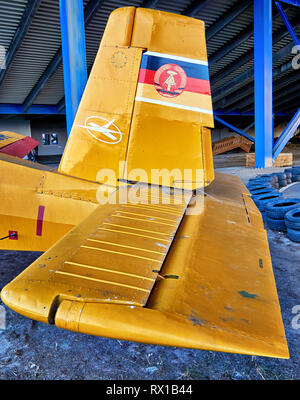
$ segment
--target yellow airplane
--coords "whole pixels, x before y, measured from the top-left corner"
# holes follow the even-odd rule
[[[1,201],[0,205],[1,227],[2,249],[46,252],[2,290],[1,297],[6,305],[24,316],[68,330],[112,338],[155,344],[284,358],[289,356],[266,235],[261,216],[240,178],[218,173],[214,174],[211,146],[210,129],[214,126],[208,70],[204,22],[192,18],[143,8],[126,7],[116,10],[111,14],[58,171],[7,155],[0,154]]]

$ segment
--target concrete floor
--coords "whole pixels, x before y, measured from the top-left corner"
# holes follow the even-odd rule
[[[40,323],[34,322],[17,314],[5,307],[6,321],[6,329],[0,329],[0,379],[56,380],[75,379],[146,379],[189,379],[193,380],[206,379],[248,379],[257,380],[280,379],[300,379],[300,329],[292,328],[292,321],[295,316],[292,311],[293,307],[300,304],[300,288],[299,284],[300,268],[300,245],[289,241],[285,234],[268,230],[269,243],[274,271],[291,358],[286,360],[185,349],[165,347],[113,340],[73,333]],[[0,289],[34,261],[41,254],[33,253],[0,251]],[[235,169],[226,169],[226,172],[241,176],[244,183],[252,176],[266,171],[237,168]]]

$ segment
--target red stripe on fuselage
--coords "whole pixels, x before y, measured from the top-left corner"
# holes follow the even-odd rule
[[[184,90],[187,91],[200,94],[211,95],[210,81],[187,77],[187,82],[186,86]],[[141,83],[149,84],[154,85],[154,78],[156,71],[148,70],[144,69],[140,69],[139,79],[138,82]]]
[[[38,236],[42,236],[42,232],[43,224],[44,215],[45,207],[43,206],[39,206],[37,221],[37,225],[36,234]]]

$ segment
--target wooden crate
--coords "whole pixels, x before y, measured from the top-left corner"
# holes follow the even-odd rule
[[[242,136],[231,136],[233,137],[226,138],[212,143],[213,156],[214,155],[220,154],[237,148],[240,148],[246,152],[249,152],[252,145],[252,142]]]
[[[293,154],[291,153],[280,153],[275,162],[273,163],[273,167],[281,167],[292,166],[293,164]],[[246,155],[246,167],[255,167],[255,153],[251,153]]]

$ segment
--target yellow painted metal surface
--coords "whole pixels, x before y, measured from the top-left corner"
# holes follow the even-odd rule
[[[203,211],[198,215],[185,215],[170,250],[168,250],[185,208],[185,204],[163,205],[161,198],[158,205],[146,204],[101,205],[82,224],[75,228],[42,256],[2,291],[2,299],[9,307],[26,316],[44,322],[54,322],[58,327],[84,333],[114,338],[166,345],[285,358],[289,357],[279,306],[268,247],[266,235],[259,212],[252,204],[247,207],[244,199],[247,195],[247,191],[238,178],[217,174],[216,179],[203,198]],[[198,195],[191,200],[190,207],[197,199]],[[167,257],[161,270],[162,263],[168,251]]]
[[[100,206],[79,225],[72,230],[2,291],[2,299],[8,306],[24,315],[44,322],[48,322],[54,302],[58,304],[64,299],[77,300],[83,302],[96,302],[122,304],[133,306],[144,306],[156,281],[162,265],[184,213],[190,198],[191,194],[186,197],[171,195],[171,204],[163,204],[163,198],[169,197],[159,188],[150,194],[148,187],[142,192],[143,203],[109,204]],[[157,196],[158,204],[149,204],[148,195]],[[126,192],[131,189],[124,188]]]
[[[133,48],[114,47],[101,47],[98,53],[78,111],[73,126],[61,163],[59,170],[68,174],[90,180],[104,182],[98,172],[103,169],[110,169],[116,173],[117,179],[123,178],[123,169],[120,170],[119,162],[125,160],[133,108],[142,50]],[[96,127],[102,128],[105,124],[110,131],[99,132]],[[115,56],[116,61],[117,67],[113,62]],[[117,181],[111,183],[117,184]]]
[[[182,178],[167,177],[163,184],[167,186],[190,189],[204,186],[210,183],[213,175],[212,157],[210,149],[203,141],[202,134],[204,127],[213,127],[212,103],[209,86],[203,94],[184,89],[178,96],[163,96],[157,91],[152,77],[145,83],[141,83],[143,71],[142,57],[146,50],[155,53],[159,58],[171,57],[171,68],[177,68],[177,72],[171,71],[172,76],[181,74],[182,80],[186,79],[186,73],[176,63],[184,62],[187,67],[207,68],[207,57],[203,22],[192,18],[152,10],[129,7],[116,10],[111,14],[84,94],[59,168],[60,172],[90,180],[117,185],[119,179],[135,180],[129,176],[138,169],[145,172],[137,181],[161,185],[160,178],[151,174],[152,169],[172,171],[177,168]],[[109,169],[115,173],[116,179],[103,177],[103,168]],[[184,170],[191,170],[190,178],[184,180]],[[185,187],[184,181],[192,182]],[[175,84],[175,80],[170,82],[170,87]],[[207,162],[204,169],[204,155]],[[209,85],[209,81],[205,80],[204,85]],[[197,85],[201,84],[202,80],[197,80]]]
[[[280,311],[267,240],[261,217],[246,188],[238,178],[214,173],[210,133],[213,123],[208,82],[198,76],[198,66],[206,66],[207,58],[203,22],[186,17],[157,11],[128,7],[114,11],[111,15],[58,172],[48,167],[0,154],[0,238],[17,231],[17,236],[1,242],[2,249],[47,251],[41,257],[1,291],[1,299],[12,309],[28,317],[77,332],[155,344],[285,358],[289,357]],[[196,75],[197,82],[190,80],[189,86],[204,85],[207,97],[184,92],[185,77],[177,63],[187,62]],[[147,68],[148,63],[169,59],[174,60],[156,71]],[[167,74],[160,84],[159,79],[163,73]],[[160,103],[159,93],[166,95]],[[170,181],[165,181],[164,169]],[[190,189],[185,194],[180,188]],[[177,92],[171,90],[175,83]],[[152,187],[148,183],[162,185]]]
[[[20,134],[18,134],[14,132],[7,131],[4,131],[0,132],[0,149],[7,146],[24,138],[24,136]]]
[[[131,43],[132,47],[140,47],[152,51],[200,60],[207,61],[207,53],[205,35],[205,25],[203,21],[185,16],[149,9],[137,8],[135,14],[135,21]],[[117,9],[115,13],[120,12]]]
[[[100,187],[99,183],[85,181],[60,174],[47,167],[0,153],[0,183],[1,191],[0,214],[0,237],[6,237],[12,231],[18,231],[18,240],[7,240],[1,241],[1,248],[5,250],[45,251],[73,227],[78,224],[98,206],[97,191]],[[37,235],[38,218],[40,207],[43,207],[44,215],[40,223],[41,233]]]

